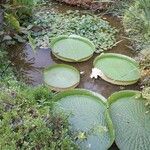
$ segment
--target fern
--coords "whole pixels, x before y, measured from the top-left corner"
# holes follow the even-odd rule
[[[22,15],[31,15],[32,13],[32,11],[37,3],[37,0],[13,0],[12,4],[13,6],[17,6],[18,7],[17,10],[17,14],[20,18]]]
[[[6,21],[7,21],[9,25],[17,31],[21,30],[20,29],[20,24],[16,17],[12,14],[5,13],[5,17],[4,15]]]

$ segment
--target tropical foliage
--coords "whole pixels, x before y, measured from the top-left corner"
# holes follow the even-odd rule
[[[53,103],[52,99],[53,95],[46,87],[42,86],[35,88],[35,89],[28,87],[13,80],[9,80],[7,83],[1,82],[0,95],[0,140],[0,149],[32,149],[49,149],[53,150],[62,149],[78,149],[74,142],[75,138],[72,134],[69,129],[69,125],[66,117],[62,115],[55,115],[53,111]]]
[[[123,22],[126,29],[126,31],[130,36],[132,41],[136,42],[140,44],[140,47],[136,47],[139,48],[145,48],[145,46],[150,45],[150,1],[148,0],[137,0],[126,12],[123,19]]]
[[[100,52],[109,49],[114,46],[114,45],[116,41],[115,37],[117,30],[110,25],[107,21],[105,21],[98,16],[97,15],[85,13],[81,11],[69,11],[63,14],[57,12],[53,12],[47,11],[49,12],[44,11],[40,11],[35,14],[34,18],[33,23],[28,26],[30,28],[34,26],[36,26],[37,29],[38,27],[38,32],[32,32],[32,37],[36,39],[38,47],[39,46],[43,45],[48,47],[49,43],[49,37],[50,39],[56,36],[63,35],[67,35],[74,34],[82,36],[88,38],[92,41],[93,41],[96,46],[97,52]]]

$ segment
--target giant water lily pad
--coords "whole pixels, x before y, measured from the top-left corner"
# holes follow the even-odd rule
[[[46,84],[50,87],[50,89],[57,91],[60,91],[76,87],[79,84],[80,80],[80,76],[79,71],[75,68],[69,65],[61,64],[57,64],[50,66],[45,69],[44,72],[44,80]]]
[[[72,62],[81,62],[86,60],[90,58],[93,54],[95,50],[95,46],[94,45],[91,41],[86,38],[85,38],[75,35],[65,36],[67,35],[62,35],[53,39],[51,43],[52,51],[53,54],[58,58],[65,61]]]
[[[150,148],[150,112],[148,112],[148,108],[145,105],[145,100],[142,99],[139,92],[135,91],[123,91],[115,93],[114,93],[108,100],[110,104],[110,112],[113,123],[115,128],[116,134],[116,143],[120,150],[149,150]]]
[[[54,100],[57,101],[56,110],[64,113],[69,115],[69,122],[71,125],[71,129],[77,133],[79,133],[77,135],[78,139],[77,142],[81,148],[82,149],[88,150],[86,149],[95,150],[106,150],[110,147],[114,140],[114,133],[111,120],[107,111],[107,108],[106,99],[100,95],[97,94],[93,92],[81,89],[74,89],[76,90],[71,90],[60,93],[54,97]]]
[[[133,59],[127,56],[119,54],[111,53],[104,53],[106,54],[102,54],[95,59],[94,62],[94,68],[96,68],[100,70],[102,72],[101,77],[103,79],[111,83],[119,85],[129,85],[135,83],[139,80],[140,76],[140,72],[138,63]]]

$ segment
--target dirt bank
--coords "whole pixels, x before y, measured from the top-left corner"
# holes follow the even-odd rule
[[[109,0],[103,0],[103,3],[102,0],[97,1],[93,0],[56,0],[58,1],[66,3],[70,5],[80,6],[85,8],[89,8],[89,9],[97,11],[95,10],[105,10],[106,9],[116,1],[117,0],[112,0],[110,3]]]

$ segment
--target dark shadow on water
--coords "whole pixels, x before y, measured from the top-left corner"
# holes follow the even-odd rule
[[[27,84],[34,86],[36,86],[43,83],[43,75],[42,73],[45,67],[57,63],[61,64],[62,63],[68,64],[73,66],[77,68],[81,73],[82,70],[85,74],[81,75],[81,80],[79,85],[78,88],[82,88],[91,90],[101,94],[107,98],[108,97],[113,93],[120,90],[129,89],[137,90],[140,88],[139,87],[138,83],[130,86],[119,86],[111,84],[101,79],[100,78],[95,80],[90,78],[91,71],[93,67],[93,62],[94,58],[99,54],[95,54],[92,58],[87,61],[80,63],[69,63],[59,60],[51,54],[51,50],[49,49],[38,49],[34,52],[28,44],[23,44],[25,45],[17,45],[12,47],[8,50],[9,52],[9,57],[16,71],[16,75],[20,78],[24,80]],[[112,48],[113,49],[106,51],[109,52],[118,53],[126,55],[132,57],[135,55],[132,50],[131,52],[130,46],[130,42],[126,39],[124,37],[123,28],[118,18],[110,16],[103,16],[103,18],[109,21],[111,25],[115,27],[120,30],[120,31],[117,36],[117,40],[122,42],[116,44],[118,45]],[[117,146],[115,144],[109,149],[112,150],[118,150]],[[72,7],[68,6],[67,5],[67,9],[62,4],[63,9],[59,11],[62,11],[67,10]],[[59,10],[60,9],[56,6],[57,10]]]
[[[92,58],[87,61],[80,63],[70,63],[64,62],[58,59],[51,54],[51,50],[49,49],[36,49],[34,52],[28,44],[23,44],[25,45],[18,45],[10,48],[9,51],[9,56],[12,63],[14,64],[14,68],[17,70],[17,74],[28,84],[35,86],[43,83],[43,77],[42,72],[44,68],[55,63],[63,63],[71,65],[77,68],[80,72],[83,71],[84,73],[81,77],[81,81],[78,87],[88,89],[99,93],[106,97],[108,97],[113,93],[120,90],[129,89],[137,90],[140,88],[139,87],[138,83],[130,86],[126,86],[124,87],[111,84],[105,81],[100,78],[95,80],[90,78],[91,71],[93,67],[93,62],[94,58],[99,54],[95,54]],[[130,42],[126,39],[124,37],[123,28],[118,18],[110,16],[104,16],[105,19],[109,21],[111,25],[119,29],[120,31],[117,36],[117,41],[122,41],[116,45],[118,46],[113,47],[112,49],[107,51],[107,52],[118,53],[126,55],[132,57],[135,55],[132,50],[128,47],[130,46]]]
[[[111,84],[105,81],[100,78],[96,79],[91,79],[90,76],[93,66],[93,62],[94,58],[99,54],[95,54],[92,58],[87,61],[80,63],[70,63],[64,62],[58,59],[52,55],[50,49],[38,49],[35,51],[32,50],[30,46],[26,44],[27,45],[18,45],[13,48],[13,47],[9,50],[9,54],[11,62],[12,62],[14,67],[17,71],[17,72],[25,81],[28,84],[35,86],[43,83],[43,75],[42,73],[45,67],[56,63],[60,64],[62,63],[71,65],[77,68],[80,72],[84,72],[81,76],[81,78],[80,83],[78,87],[88,89],[99,93],[106,97],[110,96],[110,95],[116,91],[122,90],[125,89],[139,89],[138,83],[133,85],[127,86],[119,86]],[[133,56],[131,55],[133,54],[126,51],[125,52],[120,50],[119,52],[124,54],[128,54],[128,56]],[[110,52],[115,52],[115,48],[109,51]]]

